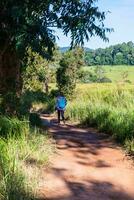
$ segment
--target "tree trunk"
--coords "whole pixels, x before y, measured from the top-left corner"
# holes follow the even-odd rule
[[[20,63],[15,48],[10,47],[12,46],[7,45],[4,49],[0,51],[0,93],[2,97],[3,101],[2,105],[3,109],[3,113],[4,112],[11,114],[15,114],[16,112],[16,105],[14,105],[18,102],[14,102],[16,98],[17,100],[20,94],[21,88],[20,65]]]
[[[49,92],[49,88],[48,83],[49,82],[45,81],[45,90],[47,95]]]
[[[46,76],[45,81],[44,85],[45,83],[45,91],[47,95],[49,92],[49,84],[48,86],[49,82],[49,78],[50,77]]]

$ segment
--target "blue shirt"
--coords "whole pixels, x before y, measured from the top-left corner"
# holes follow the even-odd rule
[[[56,108],[59,110],[65,110],[65,109],[67,102],[65,97],[63,96],[58,96],[56,102]]]

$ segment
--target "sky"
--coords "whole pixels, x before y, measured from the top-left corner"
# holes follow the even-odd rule
[[[114,32],[107,34],[108,38],[109,38],[109,42],[104,42],[100,39],[97,37],[92,38],[87,42],[85,39],[85,44],[84,46],[92,49],[101,48],[103,48],[120,43],[131,41],[133,41],[134,43],[134,0],[98,0],[97,6],[99,7],[100,11],[110,11],[110,13],[106,16],[105,25],[105,26],[110,28],[114,28]],[[69,35],[68,37],[64,36],[64,35],[61,30],[57,30],[56,28],[56,33],[58,36],[60,38],[56,40],[58,46],[62,47],[69,46],[71,41]]]

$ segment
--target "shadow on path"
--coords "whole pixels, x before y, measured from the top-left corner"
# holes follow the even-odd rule
[[[57,152],[52,161],[52,165],[51,169],[47,172],[46,179],[46,185],[41,190],[42,194],[46,197],[38,200],[48,199],[46,200],[134,200],[134,171],[129,161],[125,157],[121,149],[106,135],[102,133],[99,133],[95,130],[91,128],[87,129],[83,129],[71,124],[63,125],[58,126],[53,118],[49,116],[45,116],[45,120],[47,120],[49,126],[49,130],[55,141],[57,145]]]

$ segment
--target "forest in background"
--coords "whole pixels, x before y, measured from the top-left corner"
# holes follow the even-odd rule
[[[85,52],[85,60],[86,64],[90,66],[93,65],[134,65],[134,44],[131,40],[130,42],[114,45],[106,48],[105,49],[99,48],[95,50],[90,50]]]

